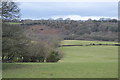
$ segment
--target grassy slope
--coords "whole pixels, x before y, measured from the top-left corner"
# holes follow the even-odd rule
[[[72,47],[62,47],[60,48],[65,54],[64,58],[60,61],[57,63],[24,63],[8,64],[3,64],[3,77],[4,77],[13,78],[11,77],[20,78],[55,78],[90,78],[116,78],[118,73],[117,61],[118,47],[114,46],[81,46],[77,47],[76,46]],[[66,40],[65,42],[67,42]],[[72,42],[74,42],[73,40]],[[80,42],[81,44],[81,41]]]

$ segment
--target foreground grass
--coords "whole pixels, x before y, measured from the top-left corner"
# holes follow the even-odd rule
[[[6,68],[4,67],[3,69],[4,73],[3,71],[3,77],[8,78],[116,78],[117,76],[117,72],[116,68],[117,64],[115,63],[42,63],[36,64],[36,63],[34,64],[4,64],[3,66],[7,66]],[[8,67],[10,68],[8,69],[7,67]]]
[[[76,46],[72,47],[62,47],[59,49],[63,51],[65,55],[64,58],[57,63],[4,63],[3,66],[3,77],[6,78],[117,78],[118,72],[118,61],[117,63],[118,47],[116,46]]]

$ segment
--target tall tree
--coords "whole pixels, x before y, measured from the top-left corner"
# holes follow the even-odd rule
[[[3,20],[7,20],[18,19],[20,16],[20,10],[17,4],[18,3],[13,2],[9,0],[8,0],[4,2],[2,2],[2,18]]]

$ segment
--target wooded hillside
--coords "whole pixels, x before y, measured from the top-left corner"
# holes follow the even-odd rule
[[[106,21],[92,20],[83,21],[67,20],[24,20],[20,21],[24,24],[22,25],[40,25],[44,26],[42,25],[47,26],[53,28],[59,29],[60,32],[62,32],[62,35],[65,40],[93,40],[108,41],[118,41],[118,24],[117,20],[113,19],[113,20]]]

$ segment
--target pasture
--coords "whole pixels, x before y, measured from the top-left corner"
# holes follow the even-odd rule
[[[97,44],[119,44],[117,42],[107,41],[93,41],[81,40],[65,40],[61,42],[61,45],[83,45],[94,44],[92,43]]]
[[[3,78],[117,78],[118,76],[118,47],[116,46],[71,46],[69,47],[62,47],[58,48],[64,53],[64,55],[63,59],[56,63],[3,63]],[[107,43],[111,44],[115,42],[110,42],[90,41],[86,42],[88,41],[69,40],[65,40],[64,42],[63,40],[61,44],[68,45],[86,44],[93,43]]]
[[[19,22],[10,22],[8,24],[16,25],[19,24],[23,24]]]

